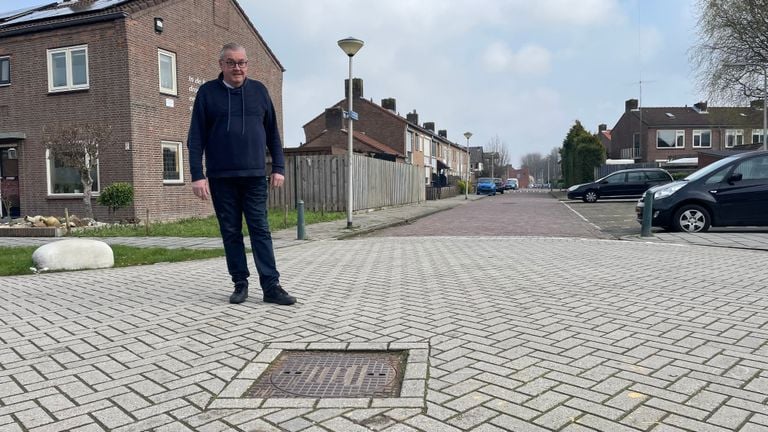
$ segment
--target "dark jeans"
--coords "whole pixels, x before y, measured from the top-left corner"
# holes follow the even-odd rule
[[[246,280],[250,274],[248,268],[242,232],[242,220],[244,215],[248,228],[253,256],[262,289],[267,289],[279,284],[279,274],[276,267],[272,241],[267,218],[267,206],[268,188],[267,177],[252,177],[210,178],[208,180],[214,208],[216,213],[225,250],[227,265],[233,282]]]

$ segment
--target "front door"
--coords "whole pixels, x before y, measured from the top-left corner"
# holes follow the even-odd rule
[[[3,217],[10,215],[17,218],[20,214],[20,198],[18,156],[18,149],[15,147],[2,147],[0,150],[0,205],[2,209],[1,213]]]

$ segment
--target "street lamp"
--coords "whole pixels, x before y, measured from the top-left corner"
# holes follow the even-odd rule
[[[755,67],[763,69],[764,76],[763,99],[763,127],[762,150],[768,149],[768,65],[756,63],[735,63],[733,64],[726,64],[726,66],[733,67]]]
[[[352,226],[353,195],[352,174],[353,140],[353,102],[352,91],[353,87],[352,68],[352,58],[360,49],[365,43],[361,40],[349,37],[337,42],[339,46],[349,57],[349,75],[347,96],[348,98],[348,110],[347,114],[348,124],[348,146],[347,169],[347,228],[351,230]]]
[[[465,132],[464,135],[467,141],[466,145],[467,159],[466,167],[466,171],[465,178],[466,176],[465,187],[465,200],[469,199],[468,198],[469,180],[470,163],[469,140],[473,134],[470,132]]]

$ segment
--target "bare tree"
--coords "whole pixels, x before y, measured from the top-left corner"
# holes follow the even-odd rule
[[[509,152],[506,144],[498,135],[494,135],[484,147],[483,152],[490,155],[489,161],[493,166],[483,170],[488,175],[492,174],[497,177],[501,176],[501,173],[506,171],[505,168],[509,163]]]
[[[49,153],[49,158],[64,166],[76,169],[79,173],[83,194],[83,201],[85,208],[85,217],[93,218],[93,213],[91,200],[94,173],[99,155],[99,148],[108,146],[112,139],[112,131],[110,126],[101,124],[83,123],[85,124],[57,125],[52,127],[44,126],[43,131],[43,142]]]
[[[763,67],[768,67],[768,0],[699,0],[698,34],[699,39],[690,52],[691,59],[696,69],[702,89],[714,100],[724,102],[740,102],[746,99],[756,99],[761,97],[767,89],[763,88]],[[735,65],[753,65],[744,67]]]

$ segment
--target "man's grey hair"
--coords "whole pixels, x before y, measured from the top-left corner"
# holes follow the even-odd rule
[[[245,52],[245,48],[241,45],[237,43],[233,42],[231,42],[224,45],[223,46],[220,52],[219,60],[224,60],[226,56],[226,52],[229,51],[238,51],[243,50],[241,51]]]

